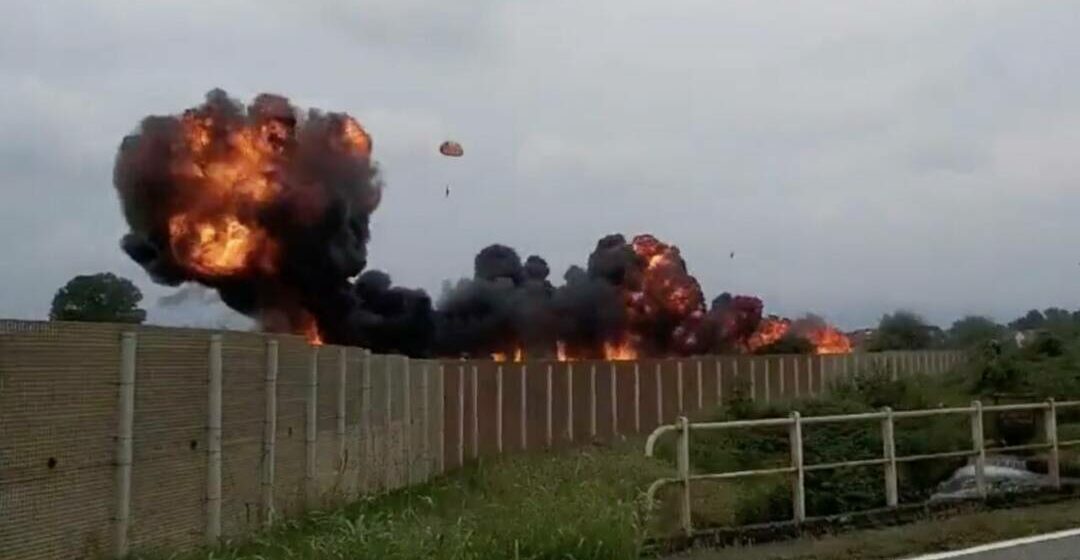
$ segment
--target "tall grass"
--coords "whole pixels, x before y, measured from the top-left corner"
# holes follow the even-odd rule
[[[150,560],[212,558],[216,560],[341,559],[401,560],[426,559],[535,559],[620,560],[638,557],[644,536],[642,490],[655,478],[672,474],[669,466],[644,458],[637,442],[609,448],[594,448],[550,454],[525,455],[481,464],[430,484],[364,500],[337,510],[313,513],[301,519],[286,522],[246,542],[185,554],[142,554],[135,557]]]

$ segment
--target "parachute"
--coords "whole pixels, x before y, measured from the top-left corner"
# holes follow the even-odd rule
[[[457,142],[448,140],[442,143],[439,147],[439,152],[443,155],[449,157],[461,157],[464,152],[462,146]]]

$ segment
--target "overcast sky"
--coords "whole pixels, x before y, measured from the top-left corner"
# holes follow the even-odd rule
[[[373,224],[372,265],[389,271],[397,283],[438,291],[441,280],[469,275],[476,250],[495,241],[546,257],[558,279],[567,265],[583,262],[602,234],[649,232],[678,245],[709,298],[723,290],[760,295],[769,311],[789,315],[815,311],[846,327],[859,327],[900,306],[943,324],[972,311],[1009,319],[1034,306],[1080,307],[1080,72],[1080,3],[1060,0],[748,1],[542,0],[345,0],[214,2],[4,0],[0,16],[0,317],[44,318],[54,291],[75,274],[109,270],[131,278],[146,292],[151,321],[211,325],[226,315],[219,306],[161,310],[155,302],[173,290],[156,287],[117,247],[125,228],[110,180],[117,143],[148,113],[174,113],[199,102],[215,86],[246,101],[263,90],[288,95],[296,104],[351,113],[369,129],[388,187]],[[435,147],[448,136],[463,143],[467,156],[456,161],[439,156]]]

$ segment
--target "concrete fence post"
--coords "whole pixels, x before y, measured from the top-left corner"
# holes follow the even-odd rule
[[[264,380],[264,399],[265,403],[263,427],[263,441],[261,489],[262,523],[267,526],[273,523],[275,514],[274,497],[274,487],[276,452],[277,381],[279,366],[279,343],[275,340],[269,340],[266,344],[266,362]]]
[[[805,474],[803,458],[803,443],[801,417],[799,411],[792,411],[790,415],[792,421],[789,428],[789,433],[791,453],[791,462],[794,469],[792,491],[794,522],[799,525],[806,520],[805,490]]]
[[[445,369],[442,363],[440,364],[438,370],[437,389],[436,389],[438,408],[436,417],[439,429],[439,445],[437,465],[437,472],[440,474],[446,472],[446,440],[447,430],[451,428],[446,423],[446,404]]]
[[[806,359],[807,394],[811,396],[815,395],[815,392],[813,382],[813,356],[807,356]]]
[[[208,394],[208,412],[206,433],[207,445],[206,515],[205,540],[210,545],[216,545],[221,536],[222,478],[222,363],[222,337],[219,333],[210,336],[209,351]]]
[[[981,497],[985,498],[988,493],[985,474],[985,462],[986,460],[983,411],[982,403],[977,400],[972,402],[971,423],[971,429],[975,455],[974,468],[975,472],[976,486]]]
[[[457,449],[458,467],[464,465],[465,453],[465,368],[461,364],[458,368],[459,373],[458,380],[457,395],[458,399],[457,434],[458,432],[457,445]]]
[[[347,347],[339,347],[338,352],[337,391],[336,414],[336,428],[335,433],[337,441],[337,469],[339,477],[343,478],[346,471],[347,461],[346,431],[347,373]]]
[[[358,482],[360,482],[360,477],[363,476],[363,484],[359,484],[363,492],[370,491],[371,479],[369,475],[373,467],[374,447],[372,424],[372,353],[365,349],[363,353],[363,366],[361,384],[361,402],[360,419],[362,431],[362,444],[363,459],[357,471]]]
[[[473,449],[473,459],[479,458],[479,420],[478,381],[478,367],[474,365],[471,369],[471,397],[473,405],[471,419],[471,437]]]
[[[764,403],[769,403],[771,399],[770,374],[770,362],[768,357],[764,357],[762,360],[763,366],[763,377],[764,399]]]
[[[405,485],[411,485],[414,480],[413,456],[414,452],[414,434],[412,402],[412,384],[411,361],[407,356],[402,356],[403,377],[402,384],[402,448],[404,476]]]
[[[519,420],[520,438],[521,450],[528,450],[528,432],[527,428],[528,416],[527,412],[528,408],[527,398],[528,394],[527,388],[528,368],[523,362],[520,371],[520,391],[519,395],[520,403],[520,413]]]
[[[722,380],[723,382],[722,369],[722,360],[718,359],[714,363],[715,369],[714,373],[716,388],[716,405],[723,405],[723,387]]]
[[[590,438],[596,438],[598,432],[597,429],[597,378],[596,363],[590,364],[589,391],[589,430]]]
[[[618,420],[618,390],[617,369],[616,365],[613,361],[610,365],[610,405],[612,436],[616,440],[619,433]]]
[[[633,369],[634,379],[633,391],[634,395],[634,419],[635,433],[641,433],[641,417],[640,412],[641,408],[640,389],[640,370],[639,363],[635,360]]]
[[[496,367],[496,399],[495,422],[496,450],[499,455],[503,454],[504,447],[503,438],[504,382],[503,367],[501,364]]]
[[[825,355],[818,355],[818,390],[817,388],[816,396],[824,395],[826,391],[826,386]]]
[[[752,402],[757,402],[756,375],[756,359],[753,357],[749,357],[749,374],[750,396]]]
[[[676,363],[676,371],[677,409],[678,414],[685,414],[684,397],[684,381],[683,362],[679,359]]]
[[[136,332],[123,332],[120,341],[120,366],[117,395],[117,422],[116,445],[114,452],[114,475],[115,479],[114,510],[112,522],[113,535],[112,552],[114,557],[119,558],[128,556],[131,501],[131,488],[133,457],[133,435],[136,371],[137,337]]]
[[[732,384],[736,391],[736,393],[741,390],[739,383],[739,358],[732,358],[732,372],[731,376],[732,380]],[[753,400],[752,384],[751,387],[751,394],[750,396]]]
[[[703,364],[701,359],[696,359],[696,379],[697,401],[697,409],[700,410],[704,408],[703,372]]]
[[[433,456],[432,458],[430,435],[431,431],[431,420],[430,405],[431,401],[430,380],[430,363],[424,362],[421,369],[421,391],[422,395],[421,408],[421,428],[422,432],[421,449],[421,454],[423,467],[422,480],[426,481],[430,479],[434,466]]]
[[[317,467],[317,450],[316,446],[317,436],[318,361],[319,346],[310,346],[308,373],[306,388],[305,407],[305,466],[304,473],[306,504],[310,509],[318,506]]]
[[[551,448],[554,444],[553,415],[553,364],[548,364],[546,371],[546,395],[545,402],[546,412],[545,416],[546,420],[546,430],[545,435],[547,447]]]
[[[1059,442],[1057,430],[1057,410],[1055,401],[1052,398],[1047,400],[1046,407],[1044,414],[1044,429],[1047,443],[1050,447],[1050,453],[1048,463],[1048,473],[1050,476],[1053,484],[1056,489],[1061,489],[1060,464],[1060,455]]]
[[[661,364],[658,360],[655,364],[655,379],[656,391],[655,396],[656,400],[657,420],[657,426],[664,425],[663,402],[663,393],[662,370]]]
[[[394,472],[392,459],[394,456],[392,432],[393,413],[393,374],[392,367],[393,355],[385,355],[383,361],[383,380],[385,389],[384,406],[384,429],[383,444],[381,452],[383,460],[382,470],[384,490],[390,490],[394,488]]]
[[[784,356],[780,356],[777,358],[778,366],[778,395],[781,400],[784,400],[786,386],[785,377]]]
[[[795,398],[797,399],[801,397],[800,379],[800,360],[798,356],[793,357],[793,372],[794,394]]]
[[[881,422],[881,428],[883,447],[883,457],[886,461],[884,466],[885,480],[885,488],[887,507],[898,507],[898,480],[893,412],[891,408],[885,406],[882,410],[885,415]]]
[[[573,384],[574,368],[572,363],[567,363],[567,382],[566,389],[567,393],[566,397],[567,409],[567,437],[570,442],[574,442],[574,416],[573,411],[574,403]]]
[[[679,478],[681,482],[679,506],[680,510],[680,525],[685,536],[690,537],[693,533],[691,506],[690,451],[690,424],[686,416],[680,416],[677,420],[678,433],[677,450],[677,469]]]

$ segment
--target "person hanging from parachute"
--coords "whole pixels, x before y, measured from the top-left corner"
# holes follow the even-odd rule
[[[464,152],[460,143],[450,140],[446,140],[439,147],[439,151],[443,156],[455,158],[463,157]],[[450,194],[450,185],[447,183],[445,190],[445,198],[449,198]]]

